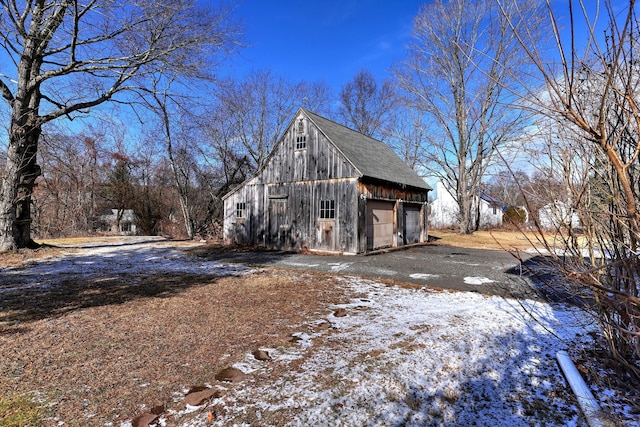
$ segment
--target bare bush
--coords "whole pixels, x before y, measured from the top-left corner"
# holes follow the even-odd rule
[[[555,171],[563,178],[565,203],[564,220],[551,222],[550,232],[537,221],[536,226],[539,238],[571,284],[573,293],[580,296],[599,321],[609,346],[610,355],[626,367],[627,371],[640,378],[640,302],[638,291],[640,276],[640,184],[637,179],[640,167],[640,109],[638,103],[640,92],[640,68],[636,53],[639,46],[640,28],[634,0],[623,3],[608,1],[597,2],[597,7],[580,0],[569,2],[568,39],[561,31],[563,23],[549,3],[548,9],[556,42],[555,61],[529,41],[527,28],[512,25],[522,46],[526,49],[542,80],[542,86],[533,86],[522,95],[530,107],[542,115],[559,130],[548,147]]]

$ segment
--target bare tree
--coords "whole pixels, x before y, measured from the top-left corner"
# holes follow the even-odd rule
[[[100,206],[99,189],[105,178],[105,160],[104,135],[95,132],[91,129],[86,129],[82,133],[76,134],[60,129],[50,129],[42,135],[39,155],[45,171],[34,194],[34,230],[40,237],[85,234],[93,231]]]
[[[177,76],[170,76],[158,73],[142,84],[140,90],[140,102],[154,117],[158,123],[158,131],[161,137],[172,175],[174,188],[177,192],[185,229],[188,239],[195,239],[195,227],[193,214],[192,195],[195,190],[192,181],[193,177],[190,168],[184,158],[189,150],[187,148],[191,138],[177,142],[175,137],[176,129],[182,123],[186,122],[182,119],[186,115],[190,115],[189,108],[191,97],[172,92],[172,85],[180,86],[175,80]],[[182,168],[180,164],[187,166]]]
[[[295,84],[295,99],[299,102],[299,106],[324,116],[329,117],[332,115],[332,106],[334,99],[332,91],[329,85],[323,80],[310,82],[304,81]]]
[[[396,99],[392,84],[386,81],[379,85],[372,73],[366,70],[362,70],[354,76],[353,80],[345,84],[340,91],[339,98],[338,116],[343,124],[367,136],[383,139],[391,118],[393,109],[396,103]]]
[[[203,147],[206,157],[210,162],[210,169],[214,177],[212,177],[217,183],[216,187],[218,190],[215,196],[220,198],[234,187],[248,178],[254,171],[253,165],[243,149],[239,149],[236,134],[236,125],[230,122],[224,110],[214,108],[212,115],[207,115],[201,124],[205,143]]]
[[[268,154],[286,125],[295,106],[290,84],[283,79],[274,75],[270,70],[259,70],[251,72],[245,80],[232,79],[226,82],[218,95],[221,108],[234,126],[238,152],[243,152],[251,161],[255,169],[259,169],[264,163]]]
[[[634,0],[622,2],[604,1],[595,3],[580,0],[569,2],[567,27],[548,2],[547,8],[553,24],[553,37],[556,43],[555,56],[552,60],[530,40],[527,28],[513,27],[521,44],[535,64],[541,80],[541,86],[532,85],[529,90],[520,94],[529,108],[538,110],[572,136],[567,148],[588,167],[589,176],[580,182],[565,171],[565,182],[583,226],[581,236],[576,236],[572,227],[557,228],[551,237],[539,229],[540,239],[545,242],[557,265],[562,267],[574,292],[586,296],[587,307],[595,313],[600,322],[612,356],[619,361],[631,372],[640,378],[640,304],[638,280],[640,276],[640,184],[637,178],[640,171],[640,109],[638,102],[640,91],[640,64],[637,57],[640,37],[640,25]],[[524,21],[527,12],[516,7],[499,2],[505,14]],[[562,247],[557,247],[557,234],[562,236]]]
[[[427,119],[420,111],[410,108],[404,108],[407,104],[400,101],[390,118],[383,139],[408,165],[418,173],[422,173],[428,157],[427,148],[424,143],[428,136],[429,125],[425,122]]]
[[[107,2],[68,0],[38,0],[28,1],[0,0],[3,12],[0,16],[0,44],[10,59],[11,69],[3,67],[0,79],[0,91],[11,112],[7,158],[0,189],[0,251],[34,245],[31,235],[31,198],[35,182],[41,171],[36,159],[42,126],[61,117],[76,117],[130,89],[132,77],[145,75],[159,69],[172,69],[187,73],[200,63],[200,58],[227,46],[233,38],[235,29],[227,25],[227,10],[199,7],[195,0],[179,0],[168,3],[146,0],[138,1],[116,0]]]
[[[409,103],[408,107],[422,113],[430,127],[423,133],[426,137],[427,168],[452,188],[459,208],[459,228],[461,233],[471,233],[479,227],[479,204],[475,203],[482,180],[495,155],[496,150],[521,132],[525,114],[506,105],[511,94],[505,88],[521,83],[512,76],[525,69],[527,59],[503,16],[492,0],[471,1],[467,0],[436,0],[421,8],[414,22],[413,41],[408,48],[408,54],[397,70],[396,79]],[[539,22],[534,2],[526,2],[533,34]]]
[[[129,209],[136,197],[136,183],[132,171],[135,166],[134,161],[123,153],[114,153],[114,165],[110,172],[104,187],[103,196],[109,205],[115,210],[116,220],[115,224],[116,230],[120,230],[120,224],[127,209]]]
[[[161,142],[150,138],[137,143],[137,150],[135,154],[137,166],[136,170],[137,184],[135,197],[130,206],[133,210],[137,219],[136,230],[142,235],[153,235],[162,233],[160,226],[163,220],[169,220],[173,199],[171,192],[170,177],[167,168],[163,167],[164,161],[162,154]]]
[[[530,187],[530,178],[524,171],[518,170],[508,171],[510,170],[501,170],[496,173],[487,181],[482,185],[486,192],[508,206],[525,206],[525,201],[521,189]]]

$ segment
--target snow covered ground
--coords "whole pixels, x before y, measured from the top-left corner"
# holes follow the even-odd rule
[[[247,380],[244,385],[228,387],[222,397],[211,402],[211,408],[224,408],[213,423],[207,424],[206,411],[185,422],[183,426],[271,424],[274,413],[295,409],[295,414],[287,425],[308,426],[453,426],[526,426],[539,425],[582,426],[586,425],[556,364],[555,353],[560,350],[574,352],[576,348],[589,343],[590,321],[574,309],[527,301],[521,302],[471,293],[438,292],[393,287],[353,277],[343,279],[343,284],[357,296],[350,303],[334,307],[347,309],[346,317],[328,317],[334,329],[311,332],[301,326],[301,341],[293,348],[266,349],[274,360],[267,362],[256,361],[250,354],[234,366],[254,376],[272,378],[266,382]],[[272,371],[299,359],[303,360],[301,367],[273,377]],[[316,348],[314,341],[323,339],[324,346]]]
[[[556,363],[556,351],[564,350],[574,356],[591,343],[592,320],[577,310],[566,306],[485,296],[476,293],[444,292],[396,287],[354,277],[345,277],[340,280],[352,301],[331,308],[344,309],[347,315],[343,317],[317,315],[299,327],[298,343],[276,348],[266,348],[273,360],[260,362],[250,354],[233,365],[249,375],[243,383],[231,384],[212,381],[212,386],[223,390],[222,396],[201,407],[189,407],[183,412],[169,412],[162,415],[155,425],[206,426],[211,425],[376,426],[534,426],[539,425],[582,426],[586,424]],[[251,273],[246,267],[207,261],[188,256],[172,242],[144,239],[73,248],[62,258],[36,261],[26,267],[0,270],[0,292],[11,288],[9,284],[45,287],[62,276],[91,276],[155,271],[223,275]],[[624,418],[626,425],[640,425],[640,420],[629,413],[629,408],[617,406],[617,417]],[[610,390],[595,390],[596,397],[603,400],[615,393]],[[185,395],[176,389],[176,401]]]
[[[97,239],[77,245],[70,245],[60,258],[45,258],[37,259],[16,268],[0,268],[0,293],[26,287],[47,288],[53,283],[66,279],[114,276],[121,274],[175,273],[194,274],[209,274],[223,276],[238,274],[249,271],[247,267],[203,260],[195,257],[187,257],[183,250],[202,245],[196,242],[177,242],[150,236]]]

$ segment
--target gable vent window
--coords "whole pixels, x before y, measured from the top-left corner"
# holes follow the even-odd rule
[[[241,203],[236,203],[236,218],[245,218],[246,216],[246,202],[239,202]]]
[[[333,200],[321,200],[320,203],[320,219],[334,219],[335,217],[335,201]]]
[[[302,118],[298,119],[298,120],[296,132],[296,142],[295,146],[296,150],[299,150],[306,149],[306,136],[304,122]]]

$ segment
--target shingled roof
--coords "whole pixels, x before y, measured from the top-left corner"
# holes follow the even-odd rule
[[[382,142],[369,137],[307,110],[303,110],[308,117],[331,142],[339,149],[364,177],[413,187],[428,190],[432,189],[429,185],[395,154],[392,149]]]

